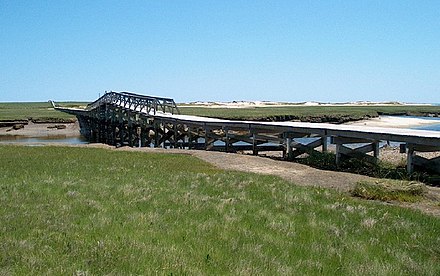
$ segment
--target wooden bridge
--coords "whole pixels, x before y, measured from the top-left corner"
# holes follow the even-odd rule
[[[195,116],[180,115],[179,110],[174,100],[170,98],[147,96],[124,92],[108,92],[84,109],[64,108],[58,107],[53,103],[54,109],[75,115],[78,119],[81,130],[81,134],[91,142],[97,142],[117,146],[178,148],[208,150],[217,150],[229,152],[250,151],[255,155],[264,151],[281,151],[284,158],[290,160],[303,154],[312,152],[319,148],[323,151],[327,151],[329,143],[336,145],[336,161],[338,165],[345,158],[360,158],[374,163],[379,156],[380,144],[386,141],[401,142],[401,153],[407,152],[407,167],[408,173],[412,173],[416,167],[423,167],[440,174],[440,157],[431,159],[423,158],[415,153],[420,152],[429,152],[440,151],[440,132],[408,129],[386,128],[297,122],[273,122],[237,121]]]

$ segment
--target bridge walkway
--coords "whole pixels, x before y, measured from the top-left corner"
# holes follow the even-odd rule
[[[359,158],[375,163],[380,153],[380,147],[383,142],[391,141],[401,143],[401,152],[407,153],[407,167],[408,173],[412,173],[416,167],[422,167],[440,173],[440,158],[427,159],[417,155],[417,152],[429,152],[440,151],[440,132],[420,130],[342,125],[319,123],[239,121],[197,116],[181,115],[173,99],[169,98],[140,95],[126,92],[109,92],[83,109],[64,108],[53,105],[57,110],[73,114],[78,118],[81,128],[81,133],[92,142],[100,142],[118,146],[133,146],[142,147],[146,146],[212,150],[218,150],[230,152],[245,151],[251,151],[256,155],[263,151],[281,151],[285,159],[290,160],[303,154],[319,150],[327,152],[329,144],[334,144],[336,148],[336,161],[339,165],[345,158]]]

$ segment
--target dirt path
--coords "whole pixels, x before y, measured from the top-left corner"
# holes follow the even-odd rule
[[[247,155],[217,152],[214,154],[204,151],[194,151],[191,155],[195,156],[220,168],[227,170],[232,170],[279,176],[289,181],[302,186],[313,186],[329,188],[333,188],[347,193],[358,181],[371,179],[370,177],[341,172],[325,171],[313,168],[297,163],[274,160],[269,158]]]

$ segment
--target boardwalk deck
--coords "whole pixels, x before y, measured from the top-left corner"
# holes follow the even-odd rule
[[[251,150],[255,155],[259,152],[268,150],[272,151],[277,150],[282,151],[286,159],[291,159],[304,153],[312,151],[319,147],[323,151],[327,151],[329,139],[331,143],[336,145],[336,160],[338,164],[343,158],[363,158],[374,163],[379,155],[379,145],[381,141],[390,141],[403,143],[401,149],[407,153],[407,169],[409,173],[413,172],[415,167],[424,167],[440,173],[440,158],[430,160],[417,156],[416,152],[435,151],[440,151],[440,132],[432,131],[328,124],[320,123],[237,121],[196,116],[180,115],[174,100],[169,98],[146,96],[124,92],[120,93],[112,92],[106,94],[91,104],[85,109],[62,108],[54,106],[57,110],[76,115],[80,123],[82,134],[92,142],[101,142],[118,146],[134,146],[175,147],[191,149],[220,150],[234,152],[242,150]]]

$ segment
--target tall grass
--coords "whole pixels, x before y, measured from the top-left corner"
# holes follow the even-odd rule
[[[31,119],[36,121],[53,120],[57,121],[62,120],[69,120],[75,118],[72,115],[54,110],[49,102],[18,102],[16,103],[0,103],[0,121],[13,120],[26,120]],[[64,106],[77,106],[83,103],[65,103],[60,103]]]
[[[112,151],[103,149],[77,148],[0,146],[0,274],[34,275],[39,274],[174,274],[301,274],[440,275],[440,219],[428,216],[415,211],[353,199],[330,190],[300,187],[276,177],[219,170],[191,156]]]

